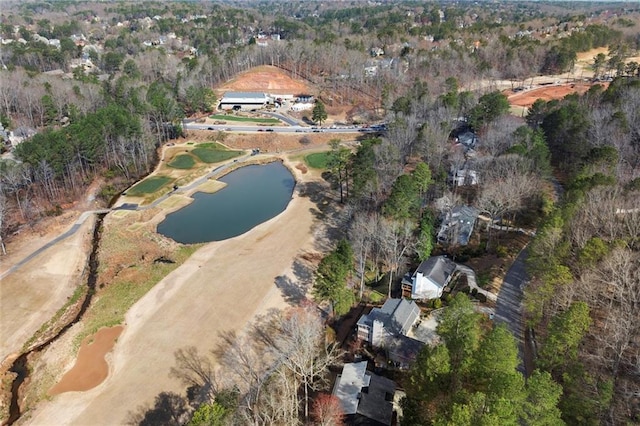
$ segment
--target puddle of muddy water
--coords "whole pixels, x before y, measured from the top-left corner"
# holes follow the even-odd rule
[[[116,326],[114,327],[100,329],[95,335],[87,337],[82,343],[75,364],[72,369],[65,373],[61,380],[49,390],[49,395],[56,395],[64,392],[75,391],[86,391],[100,384],[107,377],[109,370],[108,364],[105,359],[106,354],[112,350],[116,340],[123,330],[123,326]]]

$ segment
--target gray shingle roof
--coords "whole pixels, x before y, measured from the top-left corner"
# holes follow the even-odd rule
[[[440,229],[437,238],[439,242],[444,243],[457,244],[464,245],[468,244],[471,235],[477,218],[479,213],[478,209],[468,206],[456,206],[444,218]]]
[[[456,264],[452,261],[444,256],[434,256],[424,261],[419,265],[414,274],[414,277],[418,271],[442,288],[446,285],[450,275],[456,270]]]
[[[412,325],[420,315],[420,310],[414,301],[403,299],[396,299],[390,298],[385,301],[384,305],[380,308],[375,308],[367,315],[363,315],[358,322],[360,324],[366,324],[371,325],[374,320],[381,321],[388,332],[392,334],[406,334]]]

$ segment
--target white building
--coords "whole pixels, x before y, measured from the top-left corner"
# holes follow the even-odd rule
[[[219,104],[219,109],[226,110],[247,110],[263,108],[271,101],[266,93],[252,92],[226,92],[224,95]]]
[[[436,256],[423,261],[418,267],[412,276],[406,274],[402,281],[403,295],[409,292],[411,299],[435,299],[441,297],[445,288],[451,281],[457,265],[452,261],[444,256]]]

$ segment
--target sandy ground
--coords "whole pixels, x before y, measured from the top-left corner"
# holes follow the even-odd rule
[[[188,346],[196,346],[202,354],[214,347],[219,332],[230,330],[241,330],[257,315],[271,308],[281,308],[286,306],[283,295],[275,284],[276,280],[285,277],[296,281],[292,268],[294,260],[302,253],[315,250],[314,231],[319,225],[315,216],[316,207],[308,198],[299,196],[299,184],[286,210],[278,216],[238,237],[224,241],[210,243],[199,250],[186,262],[166,277],[130,309],[126,316],[125,328],[110,356],[110,374],[102,384],[88,391],[62,393],[43,403],[33,411],[24,415],[20,423],[37,425],[66,424],[89,425],[105,424],[109,425],[126,423],[129,413],[144,405],[150,405],[157,394],[163,391],[183,392],[183,385],[168,375],[174,363],[173,351]],[[299,182],[309,179],[311,175],[293,167]]]
[[[94,219],[92,218],[84,223],[78,232],[42,253],[23,266],[16,272],[9,275],[0,281],[0,359],[4,368],[33,334],[61,308],[79,284],[82,273],[87,262],[91,242]],[[72,222],[63,220],[66,226],[51,222],[53,233],[33,234],[18,243],[8,245],[9,255],[1,259],[3,271],[40,247],[71,226]]]

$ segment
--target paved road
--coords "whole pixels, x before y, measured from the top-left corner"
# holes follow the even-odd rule
[[[516,339],[518,343],[519,356],[521,361],[518,367],[519,371],[525,374],[524,357],[524,348],[525,342],[522,306],[523,290],[529,279],[525,269],[525,261],[527,257],[527,249],[525,248],[520,253],[506,274],[501,288],[497,298],[495,313],[495,323],[505,323]]]
[[[95,210],[83,212],[77,221],[65,232],[56,237],[18,262],[0,275],[0,279],[5,277],[14,272],[22,266],[52,246],[74,234],[86,220],[91,215],[108,213],[111,209],[104,209],[100,210]]]
[[[339,134],[344,133],[377,133],[382,130],[369,127],[343,126],[333,128],[329,127],[314,127],[296,125],[286,126],[261,126],[257,125],[219,124],[205,124],[190,122],[185,122],[182,127],[187,130],[208,130],[234,132],[263,132],[286,133],[335,133]]]

